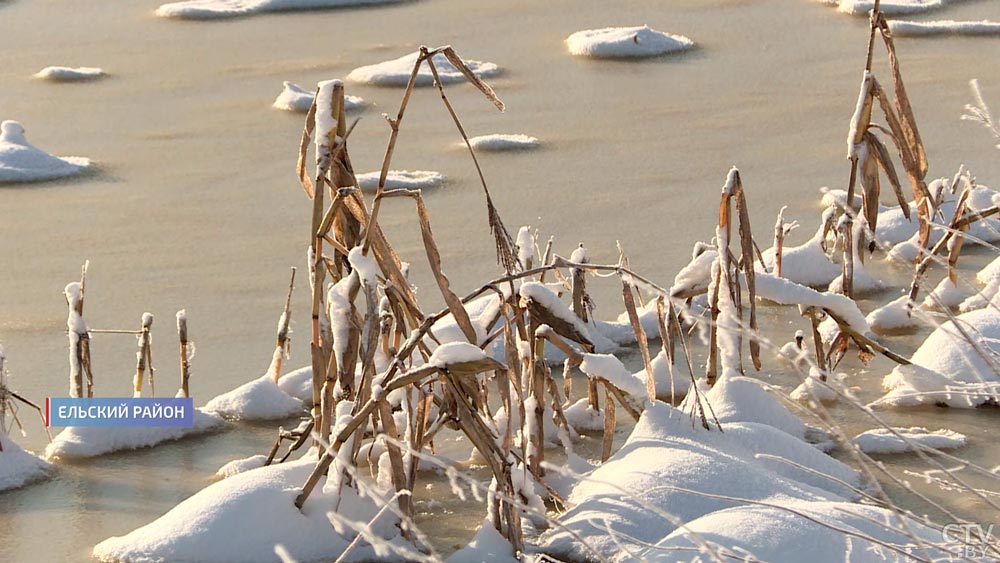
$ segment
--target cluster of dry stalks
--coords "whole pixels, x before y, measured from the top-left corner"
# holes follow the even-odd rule
[[[557,509],[563,501],[546,483],[544,425],[547,403],[564,439],[570,432],[563,410],[570,398],[570,372],[594,346],[585,333],[558,308],[515,287],[553,274],[572,298],[572,313],[585,324],[588,318],[587,273],[616,274],[622,284],[623,300],[647,374],[648,398],[656,400],[648,341],[637,312],[638,284],[656,297],[658,335],[673,366],[679,342],[693,384],[695,370],[687,339],[691,300],[708,292],[709,349],[705,376],[710,386],[719,376],[719,314],[722,307],[733,307],[737,313],[738,352],[745,335],[753,366],[760,370],[760,346],[769,342],[758,334],[754,260],[764,263],[751,232],[746,197],[738,170],[733,170],[722,193],[716,242],[720,258],[709,287],[683,293],[672,293],[630,270],[624,257],[615,265],[590,265],[583,251],[568,260],[551,252],[551,240],[538,267],[531,263],[533,253],[520,253],[495,208],[474,151],[469,147],[486,196],[489,222],[504,274],[459,299],[442,268],[427,209],[419,190],[385,189],[387,173],[417,73],[425,63],[436,77],[434,57],[442,54],[502,111],[503,105],[489,86],[474,75],[450,47],[421,49],[395,118],[386,117],[391,130],[376,194],[369,205],[356,180],[346,144],[354,125],[346,122],[343,84],[331,84],[325,96],[321,89],[308,115],[300,148],[298,176],[313,205],[310,227],[309,279],[312,292],[311,349],[313,400],[311,421],[292,432],[282,431],[267,460],[272,463],[284,438],[294,442],[280,462],[312,438],[323,454],[295,501],[301,507],[324,475],[343,486],[355,486],[355,470],[365,441],[382,441],[388,453],[404,536],[413,537],[411,492],[416,484],[418,463],[437,432],[448,425],[464,433],[495,477],[491,521],[518,552],[525,546],[520,517],[529,502],[511,471],[525,466]],[[997,212],[993,209],[969,214],[961,202],[941,242],[927,249],[933,214],[940,205],[926,190],[927,160],[906,92],[889,27],[875,4],[863,83],[849,138],[850,178],[842,220],[827,223],[836,244],[843,249],[843,293],[851,298],[854,258],[853,221],[864,220],[869,252],[875,250],[881,172],[887,178],[907,218],[909,206],[882,134],[895,144],[917,204],[921,249],[910,294],[915,299],[920,281],[937,254],[947,247],[949,272],[953,270],[967,225]],[[408,198],[415,204],[427,261],[447,308],[429,316],[421,309],[392,246],[377,224],[383,200]],[[825,379],[855,342],[865,363],[877,352],[903,365],[909,361],[854,329],[833,310],[809,305],[802,311],[811,321],[816,365]],[[587,395],[590,408],[604,415],[603,459],[610,457],[617,408],[637,419],[645,406],[608,380],[590,376]],[[483,354],[435,355],[446,346],[434,335],[433,326],[450,317],[470,346],[481,350],[501,338],[506,352],[503,364]],[[879,471],[898,483],[899,479],[852,446],[820,404],[813,414],[853,456],[873,484]],[[876,35],[882,36],[888,54],[895,97],[890,97],[871,72]],[[558,385],[544,356],[547,343],[566,355],[563,389]],[[488,319],[471,319],[465,305],[493,294],[497,306]],[[827,351],[817,329],[821,317],[834,318],[841,331]],[[775,229],[775,275],[781,276],[781,243],[793,227],[779,216]],[[710,408],[702,403],[697,384],[691,386],[700,422],[708,429]],[[305,160],[314,134],[323,138],[316,140],[315,171],[310,181]],[[434,82],[465,142],[469,140],[439,81]],[[286,345],[288,305],[278,332],[276,359]],[[740,257],[731,254],[729,240],[733,224],[738,222]],[[897,508],[879,487],[869,501]],[[505,428],[495,427],[495,406],[507,412]],[[871,121],[876,100],[888,127]],[[398,427],[393,414],[403,412],[404,427]],[[946,471],[956,486],[972,489]],[[858,210],[855,192],[859,184],[863,192]],[[872,412],[845,394],[843,399]],[[332,289],[324,295],[328,275]]]

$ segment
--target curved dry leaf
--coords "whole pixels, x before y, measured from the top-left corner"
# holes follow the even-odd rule
[[[451,64],[461,71],[464,76],[474,85],[502,112],[505,110],[505,105],[498,97],[492,88],[484,81],[473,73],[450,45],[441,51]]]

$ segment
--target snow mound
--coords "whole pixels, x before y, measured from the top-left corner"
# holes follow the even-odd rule
[[[164,4],[156,10],[156,16],[183,19],[216,19],[236,17],[266,12],[271,12],[301,10],[313,10],[327,8],[339,8],[392,3],[397,3],[404,0],[188,0],[184,1]]]
[[[787,410],[772,393],[767,390],[762,382],[748,377],[721,377],[703,398],[710,404],[716,417],[725,429],[728,422],[753,422],[774,427],[800,439],[804,439],[807,427],[799,418]]]
[[[742,506],[712,513],[686,524],[685,529],[676,530],[639,556],[642,560],[656,562],[690,561],[705,541],[716,551],[730,555],[721,560],[768,561],[774,563],[800,563],[807,560],[811,563],[870,563],[911,559],[905,555],[917,549],[892,512],[878,507],[840,502],[794,501],[773,506]],[[908,518],[907,527],[927,545],[940,544],[941,532]],[[930,556],[935,560],[946,561],[955,557],[940,550],[929,547]],[[886,544],[894,546],[903,553],[885,548]]]
[[[77,175],[92,165],[90,159],[79,157],[56,157],[33,146],[26,140],[24,127],[18,122],[7,120],[0,123],[0,183],[30,182],[52,180]]]
[[[880,11],[886,15],[913,14],[938,9],[944,6],[948,0],[885,0],[880,3]],[[874,0],[839,0],[838,11],[854,15],[866,15],[874,8]]]
[[[996,357],[1000,350],[1000,313],[992,307],[962,314],[936,328],[920,346],[911,358],[914,365],[898,365],[883,379],[883,386],[889,393],[878,402],[898,406],[910,406],[922,404],[946,404],[950,406],[969,408],[995,400],[996,387],[1000,387],[1000,369]],[[974,344],[964,340],[963,332],[973,340]]]
[[[511,545],[494,527],[490,519],[485,519],[473,539],[464,547],[458,550],[447,559],[447,563],[515,563],[519,560],[514,558],[514,551]]]
[[[915,312],[911,313],[908,306],[909,300],[909,295],[904,295],[875,310],[867,315],[866,320],[874,331],[879,332],[887,332],[903,330],[912,328],[918,325],[918,320]]]
[[[308,90],[294,83],[286,81],[283,84],[282,92],[277,96],[272,105],[273,108],[285,111],[300,113],[307,113],[309,110],[315,98],[315,91]],[[368,104],[360,97],[345,94],[345,110],[350,111],[363,108]]]
[[[470,143],[474,149],[481,151],[497,152],[502,151],[513,151],[537,148],[540,144],[537,138],[522,134],[491,134],[489,135],[477,136],[469,139]]]
[[[889,26],[894,35],[900,36],[953,35],[1000,35],[1000,22],[986,20],[974,21],[957,21],[951,20],[923,21],[889,20]]]
[[[922,306],[927,309],[952,309],[956,308],[970,296],[970,292],[965,289],[960,287],[953,282],[947,275],[925,298],[922,303]]]
[[[651,29],[647,25],[638,27],[613,27],[581,31],[571,34],[566,40],[569,52],[574,55],[598,58],[636,58],[656,56],[689,49],[694,47],[694,42],[689,38],[679,35],[675,35]]]
[[[799,401],[808,401],[833,402],[839,399],[841,395],[847,391],[842,378],[837,374],[828,378],[824,382],[819,371],[816,367],[811,367],[808,374],[800,385],[795,388],[789,395],[792,399]]]
[[[356,68],[347,75],[346,79],[351,82],[381,86],[403,87],[407,84],[419,54],[415,52],[396,59]],[[442,84],[458,83],[466,80],[465,76],[441,53],[434,55],[433,60]],[[471,60],[463,60],[473,73],[480,78],[486,78],[498,75],[501,71],[500,67],[494,63]],[[427,64],[423,64],[418,73],[415,86],[428,86],[433,85],[433,76]]]
[[[781,277],[802,285],[813,287],[826,287],[841,274],[841,266],[833,262],[827,255],[822,246],[823,238],[822,225],[813,236],[803,244],[795,247],[783,247],[782,252],[782,270]],[[764,262],[770,273],[775,273],[776,248],[772,247],[762,253]],[[760,263],[755,261],[756,269],[760,271]]]
[[[51,464],[30,452],[25,451],[4,432],[0,431],[0,483],[0,491],[18,488],[46,477],[52,468]]]
[[[598,432],[603,430],[604,426],[604,416],[603,411],[596,411],[591,408],[587,398],[583,398],[564,409],[564,416],[571,427],[578,432]]]
[[[163,442],[175,440],[190,436],[216,431],[224,426],[225,421],[216,414],[195,408],[193,426],[187,427],[67,427],[55,437],[45,450],[45,457],[50,458],[87,458],[117,451],[151,447]]]
[[[741,505],[740,501],[702,496],[695,492],[784,504],[796,501],[843,501],[849,490],[831,480],[796,467],[797,464],[850,483],[858,483],[859,477],[856,472],[802,441],[769,426],[753,423],[731,423],[724,432],[704,429],[686,414],[663,403],[648,405],[627,441],[619,451],[574,487],[567,500],[571,508],[560,516],[560,526],[554,526],[542,535],[539,542],[546,553],[571,560],[592,560],[596,556],[611,559],[624,552],[637,552],[643,542],[655,543],[677,528],[679,522],[687,522],[716,511]]]
[[[585,353],[579,369],[592,378],[602,378],[619,389],[627,395],[634,398],[640,403],[649,399],[646,384],[646,374],[645,369],[634,374],[628,370],[620,360],[613,355],[607,354],[595,354]]]
[[[105,70],[95,67],[78,67],[50,66],[43,69],[34,75],[35,78],[57,82],[74,82],[94,80],[106,76]]]
[[[924,447],[939,449],[948,449],[961,447],[966,444],[966,436],[962,434],[946,429],[931,431],[921,427],[898,428],[879,428],[863,432],[853,439],[852,443],[857,446],[863,451],[870,454],[881,454],[902,453],[915,450],[908,441]],[[897,435],[904,436],[905,440]]]
[[[420,189],[437,187],[444,183],[446,177],[439,172],[418,170],[413,171],[405,170],[390,170],[387,175],[385,189]],[[364,190],[373,191],[377,189],[380,176],[380,171],[367,172],[356,176],[360,186]]]
[[[311,403],[312,399],[313,386],[312,379],[312,370],[311,366],[306,366],[287,373],[279,378],[278,387],[287,394],[302,401]]]
[[[355,522],[369,522],[378,510],[371,499],[361,499],[354,490],[345,486],[340,495],[322,493],[324,477],[300,511],[294,504],[295,497],[315,465],[314,458],[267,467],[234,476],[211,485],[180,503],[158,519],[123,536],[106,539],[94,547],[93,556],[98,559],[132,563],[158,561],[195,561],[206,563],[237,561],[244,563],[272,563],[279,561],[274,550],[275,545],[282,544],[294,561],[326,561],[336,559],[353,539],[336,532],[327,516],[329,511]],[[396,520],[387,513],[371,524],[373,534],[389,541],[399,541]],[[362,541],[348,556],[348,561],[393,559]]]
[[[258,454],[246,458],[238,459],[228,462],[217,470],[216,477],[226,478],[258,468],[263,467],[268,457],[262,454]]]
[[[240,420],[277,420],[289,418],[303,413],[303,405],[301,400],[288,394],[275,384],[271,374],[266,374],[210,400],[202,409],[229,419]]]

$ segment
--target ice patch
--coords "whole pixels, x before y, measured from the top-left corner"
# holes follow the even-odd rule
[[[162,17],[185,19],[216,19],[236,17],[266,12],[271,12],[301,10],[314,10],[328,8],[340,8],[382,4],[397,3],[404,0],[187,0],[185,1],[163,4],[156,11],[156,15]]]
[[[389,170],[386,180],[385,189],[420,189],[437,187],[444,183],[446,177],[439,172],[418,170],[413,171],[405,170]],[[356,175],[360,187],[364,190],[376,191],[380,177],[380,170]]]
[[[863,432],[853,439],[852,443],[857,446],[863,451],[870,454],[883,454],[902,453],[915,450],[907,441],[918,445],[936,449],[951,449],[961,447],[966,444],[966,437],[959,433],[946,429],[931,431],[921,427],[901,428],[897,427],[892,429],[880,428]],[[904,436],[906,440],[896,435]]]
[[[24,127],[18,122],[7,120],[0,123],[0,183],[33,182],[51,180],[77,175],[91,166],[90,159],[79,157],[56,157],[33,146],[26,140]]]
[[[315,98],[315,91],[307,90],[296,84],[285,80],[282,92],[277,96],[272,105],[276,109],[292,112],[301,113],[307,113],[311,106]],[[361,97],[345,94],[345,111],[351,111],[364,108],[367,104]]]
[[[79,67],[49,66],[36,73],[33,77],[40,79],[56,82],[77,82],[94,80],[106,76],[105,70],[95,67]]]
[[[636,58],[656,56],[686,50],[694,47],[694,42],[689,38],[679,35],[675,35],[651,29],[647,25],[638,27],[613,27],[580,31],[572,34],[565,40],[569,51],[572,55],[599,58]]]
[[[504,151],[513,151],[537,148],[540,144],[537,138],[522,134],[491,134],[489,135],[477,136],[469,139],[470,143],[474,149],[481,151],[495,152]]]
[[[379,86],[389,86],[402,87],[408,83],[419,53],[415,52],[396,59],[356,68],[345,77],[348,81]],[[438,53],[432,58],[442,84],[458,83],[468,79],[442,54]],[[463,59],[473,74],[481,78],[486,78],[498,75],[501,71],[500,67],[494,63]],[[433,76],[427,63],[421,65],[416,80],[415,86],[429,86],[433,84]]]

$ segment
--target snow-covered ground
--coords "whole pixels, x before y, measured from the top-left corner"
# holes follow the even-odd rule
[[[7,120],[0,123],[0,183],[36,182],[57,179],[77,175],[91,166],[90,159],[79,157],[56,157],[33,146],[26,139],[24,127],[19,122]]]
[[[56,82],[77,82],[94,80],[106,76],[105,70],[97,67],[79,67],[49,66],[36,73],[33,77]]]
[[[219,563],[237,561],[244,563],[272,563],[279,560],[274,547],[281,544],[293,560],[305,562],[334,560],[344,552],[355,534],[341,527],[335,531],[327,514],[335,512],[341,518],[354,522],[369,523],[380,508],[369,498],[362,498],[350,487],[343,487],[340,493],[324,491],[325,477],[300,511],[294,504],[295,498],[316,462],[314,457],[252,470],[229,477],[211,485],[180,503],[164,515],[124,536],[106,539],[94,546],[93,555],[97,559],[136,563],[159,561],[198,561],[204,563]],[[397,521],[389,511],[371,523],[371,533],[389,542],[400,542]],[[349,554],[346,561],[398,560],[362,541]]]
[[[858,486],[860,477],[854,470],[826,455],[799,438],[763,423],[730,421],[723,424],[724,432],[706,429],[691,420],[691,415],[660,402],[648,406],[623,447],[601,466],[581,478],[567,499],[571,508],[559,517],[560,525],[552,527],[542,535],[540,543],[545,552],[573,559],[616,558],[644,551],[643,544],[653,544],[668,538],[681,524],[753,501],[787,504],[795,501],[813,503],[836,502],[853,508],[847,501],[857,497],[853,491],[821,475],[827,475]],[[793,535],[801,542],[808,540],[803,529],[773,530],[784,538]],[[842,548],[835,555],[843,558]],[[754,400],[743,406],[754,406]]]
[[[285,81],[281,92],[272,103],[272,107],[280,110],[299,113],[307,113],[315,98],[315,91],[306,89],[292,82]],[[345,94],[345,111],[351,111],[364,108],[367,104],[361,97]]]
[[[201,410],[213,413],[228,419],[241,420],[279,420],[293,417],[305,412],[302,400],[288,394],[274,381],[272,373],[267,373],[262,376],[210,400]]]
[[[960,315],[940,326],[932,332],[911,357],[913,365],[898,365],[883,379],[883,387],[889,392],[877,403],[898,406],[910,406],[922,404],[945,404],[955,407],[973,408],[987,402],[995,402],[1000,391],[1000,369],[996,357],[1000,350],[1000,311],[990,307]]]
[[[17,488],[42,479],[48,476],[52,468],[51,464],[30,452],[24,450],[0,429],[0,471],[0,492]]]
[[[691,49],[695,45],[692,40],[684,36],[671,34],[652,29],[647,26],[637,27],[614,27],[580,31],[572,34],[565,40],[569,51],[573,55],[597,58],[638,58],[656,56]]]
[[[419,53],[415,52],[395,59],[375,64],[358,67],[351,71],[346,77],[348,81],[379,86],[405,86],[408,82]],[[444,55],[439,53],[432,58],[442,84],[458,83],[467,79]],[[462,59],[473,73],[480,78],[486,78],[498,75],[501,71],[500,67],[494,63]],[[433,84],[433,75],[425,62],[421,67],[416,80],[415,86],[429,86]]]
[[[132,426],[112,427],[68,427],[58,434],[46,448],[45,452],[46,458],[86,458],[123,450],[130,450],[154,446],[160,443],[220,430],[226,422],[216,414],[195,409],[192,427],[136,427]]]
[[[258,13],[299,10],[310,10],[330,8],[342,8],[371,5],[397,3],[404,0],[188,0],[184,1],[164,4],[156,10],[156,15],[163,17],[186,19],[218,19],[249,15]]]

